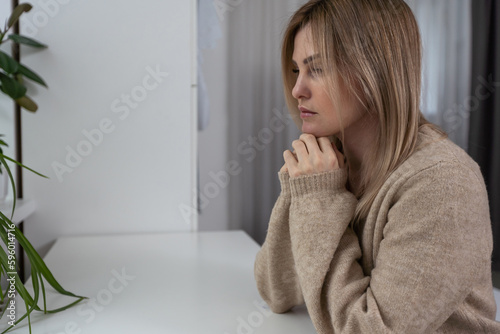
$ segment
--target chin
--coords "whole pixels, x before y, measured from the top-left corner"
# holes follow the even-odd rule
[[[317,138],[324,137],[329,137],[334,135],[334,132],[323,129],[319,129],[311,127],[305,126],[303,124],[302,129],[302,133],[308,134],[312,134],[313,135]]]

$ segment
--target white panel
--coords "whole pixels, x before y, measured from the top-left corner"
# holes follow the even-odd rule
[[[49,49],[35,53],[23,48],[22,59],[48,82],[49,90],[38,88],[34,98],[39,104],[39,112],[34,115],[24,115],[24,161],[30,166],[50,177],[49,181],[25,172],[25,197],[37,199],[38,210],[27,222],[26,230],[29,236],[36,236],[36,244],[45,245],[60,235],[118,233],[191,230],[195,217],[183,217],[179,209],[180,205],[191,206],[194,188],[192,152],[193,148],[191,81],[192,63],[191,42],[193,1],[157,0],[134,1],[112,0],[90,0],[84,1],[55,0],[39,2],[22,23],[23,33],[49,45]]]
[[[0,93],[0,134],[4,134],[3,140],[6,141],[9,146],[8,148],[2,147],[4,154],[13,158],[15,157],[15,148],[14,119],[14,105],[10,97],[1,92]],[[0,25],[3,32],[4,26],[4,22],[6,22],[10,15],[11,11],[11,0],[0,0]],[[6,41],[0,48],[4,52],[10,54],[11,52],[11,43]],[[13,197],[12,191],[9,187],[9,194],[6,200],[11,201]],[[9,163],[11,170],[15,175],[16,169],[14,163]],[[10,33],[12,33],[11,29]]]

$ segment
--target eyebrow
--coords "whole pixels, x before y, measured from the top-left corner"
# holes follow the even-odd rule
[[[320,57],[319,53],[314,55],[310,56],[303,60],[304,65],[306,65],[313,61],[314,60]],[[297,63],[292,59],[293,64],[297,65]]]

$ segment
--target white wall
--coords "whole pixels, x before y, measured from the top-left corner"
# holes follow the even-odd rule
[[[38,206],[36,213],[25,222],[25,234],[42,253],[60,235],[71,235],[176,231],[189,231],[196,227],[196,215],[181,215],[180,206],[192,207],[195,185],[195,127],[196,121],[193,89],[195,56],[193,48],[195,1],[155,0],[136,1],[104,0],[55,0],[34,2],[34,8],[22,23],[22,32],[49,45],[49,49],[35,53],[23,48],[22,60],[38,72],[49,83],[49,90],[34,87],[33,97],[39,104],[39,112],[33,115],[25,113],[23,119],[23,147],[25,164],[50,177],[46,180],[25,172],[25,197],[36,199]]]
[[[203,63],[202,68],[207,86],[207,91],[210,107],[210,115],[207,127],[198,134],[200,191],[200,204],[199,229],[204,231],[211,230],[225,230],[229,228],[228,188],[224,179],[219,180],[220,175],[224,174],[228,160],[227,149],[227,127],[228,121],[227,98],[227,37],[227,20],[220,20],[219,25],[222,31],[222,38],[218,39],[214,48],[203,50],[202,55]],[[215,196],[211,194],[217,189]]]

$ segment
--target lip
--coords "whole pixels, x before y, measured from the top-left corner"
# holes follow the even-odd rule
[[[317,115],[317,113],[310,110],[302,106],[299,106],[298,108],[300,111],[301,112],[300,116],[302,119],[311,117],[315,115]]]

